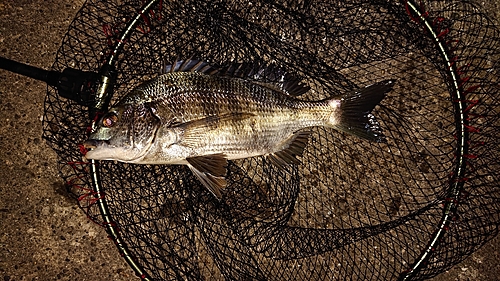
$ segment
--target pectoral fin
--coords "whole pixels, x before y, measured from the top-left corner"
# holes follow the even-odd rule
[[[183,145],[190,147],[196,147],[200,142],[204,142],[206,138],[206,133],[213,130],[216,130],[218,127],[227,122],[239,122],[248,118],[255,116],[255,114],[251,113],[229,113],[227,114],[210,116],[208,117],[190,121],[177,126],[184,130],[183,141]]]
[[[226,172],[227,163],[227,159],[224,154],[214,154],[212,155],[202,156],[190,158],[187,158],[188,166],[196,177],[197,177],[204,186],[220,200],[222,197],[221,193],[221,189],[225,187],[227,183],[225,178]]]

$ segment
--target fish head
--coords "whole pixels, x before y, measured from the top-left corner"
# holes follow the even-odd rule
[[[160,125],[160,120],[155,114],[154,108],[145,102],[141,104],[121,104],[112,108],[98,120],[95,127],[88,140],[84,142],[84,146],[91,149],[86,153],[86,158],[98,160],[114,160],[133,163],[139,161],[145,156],[155,140],[156,133]]]

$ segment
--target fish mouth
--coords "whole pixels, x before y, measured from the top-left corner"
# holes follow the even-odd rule
[[[109,141],[105,140],[101,140],[87,139],[83,144],[84,148],[89,149],[94,149],[98,147],[100,145],[104,144],[108,144],[109,146]]]
[[[117,160],[115,154],[115,149],[109,145],[109,141],[103,140],[87,139],[89,140],[84,141],[82,145],[87,150],[85,156],[87,159],[100,160]]]
[[[85,156],[87,159],[100,160],[114,160],[127,163],[133,163],[142,158],[142,155],[138,155],[138,153],[133,149],[129,149],[121,147],[117,147],[113,145],[111,145],[109,140],[103,140],[89,139],[83,142],[83,147],[87,150]]]

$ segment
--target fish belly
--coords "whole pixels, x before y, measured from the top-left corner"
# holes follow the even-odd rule
[[[159,136],[149,153],[137,163],[158,164],[187,164],[186,158],[192,158],[202,156],[217,154],[223,154],[229,160],[240,159],[264,155],[276,152],[284,149],[291,138],[297,133],[307,127],[318,126],[323,123],[318,120],[307,120],[305,119],[297,120],[295,114],[285,114],[281,113],[276,115],[254,116],[237,121],[229,120],[220,121],[216,126],[208,126],[201,128],[192,128],[182,132],[178,132],[178,142],[168,144],[169,140],[164,140]]]
[[[288,141],[299,131],[307,127],[318,125],[319,122],[303,120],[297,120],[295,114],[281,113],[273,115],[256,116],[235,122],[227,121],[221,122],[217,128],[208,130],[202,136],[197,143],[193,143],[188,140],[180,143],[188,147],[196,147],[193,151],[197,156],[215,154],[220,153],[226,155],[227,159],[232,160],[252,157],[269,154],[282,150]]]

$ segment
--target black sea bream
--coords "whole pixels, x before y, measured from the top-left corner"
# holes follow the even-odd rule
[[[239,159],[265,155],[278,166],[300,163],[296,156],[300,156],[306,145],[311,127],[323,126],[346,132],[371,141],[380,142],[384,141],[379,125],[371,113],[373,109],[393,87],[394,81],[386,80],[346,94],[318,101],[301,100],[296,97],[308,91],[310,87],[300,84],[300,80],[276,68],[253,67],[243,64],[235,64],[223,70],[218,70],[201,61],[187,60],[166,67],[166,73],[155,78],[134,89],[109,110],[100,120],[84,145],[91,149],[86,155],[87,159],[110,160],[141,164],[183,164],[188,166],[198,178],[217,198],[221,198],[221,190],[226,184],[225,176],[227,160]]]

